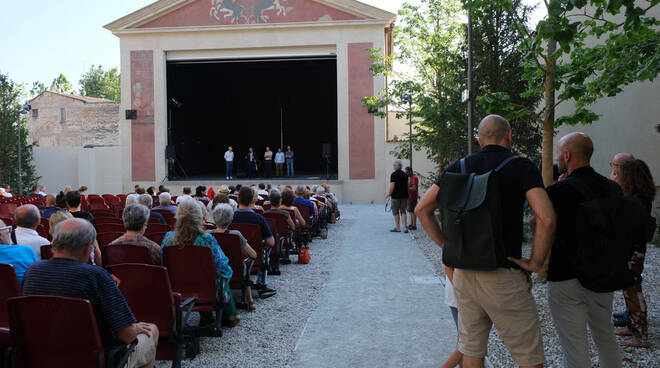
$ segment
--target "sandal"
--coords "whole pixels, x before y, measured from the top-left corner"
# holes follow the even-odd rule
[[[395,229],[391,229],[390,232],[400,232],[400,230]]]
[[[626,347],[640,347],[647,348],[650,346],[648,342],[633,337],[622,341],[619,341],[619,345]]]
[[[614,330],[615,335],[620,336],[630,336],[632,335],[632,331],[629,328],[625,327],[623,328],[619,328]]]
[[[249,302],[247,309],[251,312],[256,310],[256,307],[254,302],[250,303]]]

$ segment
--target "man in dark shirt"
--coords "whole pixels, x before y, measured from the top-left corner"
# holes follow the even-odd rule
[[[238,203],[239,207],[234,213],[233,223],[245,223],[258,225],[261,231],[261,235],[265,246],[272,248],[275,246],[275,240],[264,217],[252,210],[257,201],[257,196],[255,191],[251,188],[247,186],[242,186],[239,192]],[[258,273],[257,286],[261,298],[265,298],[275,294],[275,290],[267,287],[267,272],[265,267]]]
[[[141,204],[148,208],[150,210],[149,215],[149,219],[156,219],[162,224],[166,226],[167,222],[162,214],[151,210],[153,205],[153,199],[151,195],[147,194],[141,194],[138,199],[139,204]]]
[[[557,230],[550,258],[548,273],[548,296],[550,309],[564,354],[566,366],[573,367],[582,367],[591,366],[586,329],[588,323],[594,341],[598,347],[600,367],[621,367],[620,351],[613,332],[612,315],[613,293],[596,293],[581,286],[571,265],[571,259],[574,255],[578,245],[576,241],[575,215],[578,204],[586,200],[569,184],[569,180],[578,180],[587,185],[597,196],[622,195],[621,189],[616,183],[597,173],[590,166],[590,159],[593,152],[593,144],[590,138],[582,133],[572,133],[561,138],[558,145],[556,159],[561,172],[567,174],[567,178],[549,187],[547,191],[557,213]]]
[[[458,349],[464,354],[463,363],[465,367],[482,367],[491,328],[494,324],[517,365],[524,367],[541,367],[544,362],[544,357],[539,320],[534,299],[530,291],[532,285],[529,276],[520,267],[530,271],[539,272],[551,244],[555,221],[554,212],[543,185],[538,169],[530,160],[520,158],[512,161],[498,173],[498,188],[502,202],[502,221],[506,256],[509,261],[503,267],[488,271],[456,269],[452,278],[459,312],[459,340]],[[479,126],[479,142],[482,151],[466,157],[466,172],[482,174],[494,169],[512,154],[510,150],[512,133],[509,123],[501,116],[491,115],[483,119]],[[437,198],[442,181],[442,176],[426,193],[416,208],[415,212],[427,233],[441,248],[444,244],[445,236],[433,212],[438,208]],[[537,219],[537,224],[532,253],[530,259],[521,259],[523,215],[523,205],[526,199]],[[460,172],[458,161],[448,167],[446,171]]]
[[[65,198],[67,208],[75,218],[81,218],[93,223],[94,219],[93,215],[89,212],[81,211],[80,208],[81,197],[79,191],[68,191]]]
[[[386,198],[391,197],[391,209],[395,222],[395,228],[390,230],[392,232],[400,232],[400,217],[404,230],[404,234],[408,232],[406,209],[407,209],[408,191],[408,177],[405,172],[402,171],[402,163],[400,160],[396,160],[393,165],[394,172],[391,175],[390,180],[390,184]]]
[[[90,222],[80,219],[69,219],[57,225],[52,245],[53,259],[39,261],[32,264],[25,273],[22,288],[22,295],[52,295],[84,299],[89,300],[92,305],[106,353],[116,345],[127,345],[137,338],[138,344],[128,363],[128,367],[140,367],[154,364],[156,348],[159,333],[156,325],[136,321],[134,316],[110,274],[102,268],[87,264],[96,236],[96,232]]]

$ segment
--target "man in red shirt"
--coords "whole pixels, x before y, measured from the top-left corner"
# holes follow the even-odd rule
[[[406,167],[405,170],[406,176],[407,174],[409,178],[408,183],[408,192],[407,211],[411,220],[411,224],[407,226],[411,230],[417,230],[416,225],[417,219],[414,213],[414,211],[418,201],[418,192],[419,180],[417,176],[413,172],[411,167]]]

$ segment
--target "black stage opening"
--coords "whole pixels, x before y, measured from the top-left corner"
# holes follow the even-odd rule
[[[250,146],[254,148],[260,166],[258,176],[263,176],[263,154],[267,145],[275,152],[283,140],[283,152],[289,144],[295,152],[295,176],[326,178],[326,169],[333,180],[337,177],[337,85],[336,56],[321,57],[187,61],[171,61],[167,63],[168,139],[167,150],[169,179],[225,178],[224,154],[229,144],[235,149],[234,177],[247,176],[246,154]],[[328,161],[324,156],[324,144],[330,152]]]

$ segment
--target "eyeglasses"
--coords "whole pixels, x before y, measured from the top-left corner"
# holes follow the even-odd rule
[[[12,226],[3,226],[5,227],[0,227],[0,232],[3,231],[10,231],[12,230]]]
[[[618,164],[611,162],[609,164],[611,168],[616,167],[620,167],[623,165],[619,164]]]

